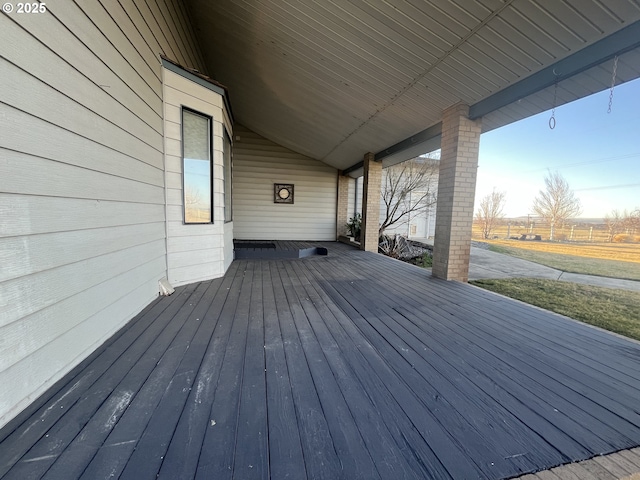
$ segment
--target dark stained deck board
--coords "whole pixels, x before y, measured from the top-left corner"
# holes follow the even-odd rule
[[[294,317],[286,298],[286,294],[279,275],[279,263],[274,263],[272,267],[272,283],[284,346],[291,387],[297,416],[306,469],[308,478],[330,479],[340,477],[341,467],[325,415],[299,337],[296,327]]]
[[[389,412],[377,409],[366,395],[365,391],[349,362],[345,358],[345,353],[336,342],[324,321],[331,315],[323,306],[320,300],[309,287],[311,284],[301,271],[296,270],[296,263],[290,262],[285,267],[292,284],[292,289],[301,305],[327,362],[335,378],[340,391],[335,393],[336,396],[342,396],[369,452],[371,460],[375,465],[375,470],[369,472],[356,465],[354,475],[345,470],[345,474],[351,478],[377,478],[377,472],[383,478],[423,478],[425,472],[417,467],[412,467],[403,455],[382,419]],[[330,400],[333,392],[328,392]]]
[[[138,420],[145,420],[135,417],[147,409],[153,410],[157,401],[158,388],[161,388],[163,377],[155,386],[153,381],[154,371],[166,376],[165,370],[156,368],[163,359],[179,341],[182,334],[190,335],[184,327],[195,302],[199,300],[206,290],[208,283],[201,283],[146,352],[126,373],[72,441],[55,460],[43,478],[80,478],[93,460],[98,452],[110,450],[114,448],[121,450],[127,445],[117,444],[129,440],[137,440],[136,433],[132,433],[132,438],[126,435],[130,425],[136,430]],[[109,442],[110,435],[126,439]],[[144,387],[150,385],[157,387],[151,391]],[[173,366],[175,360],[171,358],[169,369]],[[134,421],[130,417],[129,412],[134,412]]]
[[[2,429],[0,437],[0,458],[4,460],[0,465],[0,476],[5,474],[9,468],[31,449],[34,445],[80,398],[118,359],[126,351],[137,341],[143,342],[161,329],[161,322],[155,321],[164,311],[178,310],[185,300],[191,290],[196,289],[194,284],[177,291],[175,295],[163,302],[155,301],[140,313],[136,322],[132,322],[118,332],[87,360],[54,386],[42,398],[35,402],[38,408],[34,409],[30,416],[23,419],[23,414]],[[96,364],[90,369],[82,368],[92,362]],[[16,422],[23,420],[21,424]]]
[[[119,478],[327,478],[504,478],[640,445],[640,344],[583,325],[467,285],[431,279],[424,270],[338,243],[293,242],[276,242],[276,249],[327,247],[330,255],[297,260],[236,260],[224,278],[179,288],[175,295],[155,301],[84,364],[56,386],[23,423],[14,422],[0,432],[0,478]],[[610,467],[630,472],[640,459],[632,449],[609,459]],[[599,463],[592,459],[576,468],[578,472],[597,471]]]
[[[270,471],[272,478],[307,479],[299,426],[285,354],[284,342],[281,331],[272,281],[271,262],[262,262],[263,310],[264,314],[266,381],[266,391],[268,414],[268,430]]]
[[[175,372],[139,441],[135,445],[135,449],[127,459],[123,454],[126,463],[122,471],[124,478],[149,479],[154,478],[161,465],[167,449],[176,428],[188,396],[193,389],[197,374],[214,331],[218,323],[218,317],[226,299],[234,278],[235,264],[222,281],[212,283],[210,295],[201,301],[193,312],[190,320],[199,326],[194,338],[188,343],[188,348],[178,368]]]
[[[453,320],[458,321],[459,316],[452,316],[451,318],[452,322]],[[511,342],[511,343],[519,346],[520,347],[521,346],[520,343],[516,342]],[[626,413],[630,414],[635,417],[635,413],[633,412],[629,412],[627,411]],[[433,312],[426,312],[428,315],[429,313],[433,314]],[[613,417],[614,422],[615,421],[615,417]],[[434,307],[430,307],[428,308],[432,308]],[[458,331],[452,333],[454,333],[454,334]],[[382,291],[381,294],[383,294]],[[610,336],[608,335],[607,335],[608,337]],[[463,327],[464,329],[464,324]]]
[[[630,381],[635,382],[640,379],[640,373],[629,368],[625,363],[628,359],[627,350],[619,347],[626,347],[624,341],[614,344],[617,348],[609,347],[603,352],[596,352],[589,350],[589,346],[598,347],[598,331],[589,327],[577,329],[568,322],[564,321],[543,330],[539,328],[539,323],[533,325],[528,322],[530,315],[527,314],[526,306],[518,302],[506,299],[501,299],[497,309],[507,307],[509,312],[519,316],[521,320],[518,327],[521,331],[525,332],[537,341],[544,340],[547,344],[550,350],[560,355],[573,357],[583,363],[588,360],[590,368],[595,368],[607,375],[612,375],[624,382]],[[573,333],[564,343],[559,342],[556,333]],[[607,355],[607,365],[599,362],[603,353]],[[493,313],[485,306],[479,305],[478,309],[487,313]],[[513,322],[502,322],[508,329],[513,330]],[[500,321],[503,316],[497,317]]]
[[[232,478],[234,462],[234,454],[237,441],[241,389],[245,373],[244,366],[245,352],[247,341],[249,322],[249,303],[246,299],[251,297],[254,267],[256,263],[248,262],[240,265],[245,266],[239,300],[232,321],[232,326],[221,367],[207,426],[202,445],[202,451],[208,452],[204,455],[200,455],[195,478]],[[259,458],[255,458],[257,466],[259,462]]]
[[[451,310],[452,306],[448,306],[447,311],[455,316],[455,318],[473,313],[477,319],[481,319],[487,315],[477,315],[480,313],[485,313],[480,310],[475,311],[471,311],[467,309],[463,312]],[[419,306],[423,311],[423,313],[427,315],[431,314],[440,307],[436,305],[428,305],[425,311],[425,306]],[[489,321],[487,322],[495,324],[501,320],[501,316],[494,312],[491,312]],[[605,378],[615,378],[614,372],[608,372]],[[533,343],[537,348],[544,340],[539,339]],[[514,331],[509,325],[505,324],[505,331]],[[566,356],[556,355],[557,359],[564,360]],[[554,356],[554,350],[550,348],[547,352]],[[619,384],[619,388],[623,391],[625,390],[625,385]],[[495,328],[495,325],[491,325],[490,328]],[[578,369],[582,363],[578,363]],[[632,388],[630,392],[636,392]],[[522,342],[518,344],[522,346]],[[517,339],[521,341],[521,338]],[[583,374],[584,370],[582,370]]]
[[[499,458],[491,465],[489,448],[463,415],[456,410],[415,371],[413,365],[397,354],[397,349],[405,348],[395,346],[377,330],[382,324],[379,318],[372,314],[360,300],[351,296],[344,297],[330,284],[322,285],[331,298],[347,315],[362,332],[365,340],[373,346],[387,370],[384,380],[391,382],[393,392],[403,392],[396,400],[404,404],[411,420],[421,432],[437,432],[434,443],[430,444],[447,470],[456,478],[473,478],[479,468],[486,476],[493,477],[500,476],[499,472],[506,464]],[[460,444],[457,440],[461,438],[466,440]],[[469,456],[470,460],[461,461]],[[366,301],[374,301],[372,297]]]
[[[104,442],[83,472],[81,478],[90,479],[98,478],[101,472],[109,470],[113,476],[119,476],[144,433],[148,430],[151,417],[157,410],[166,392],[172,385],[178,370],[201,325],[199,319],[207,308],[219,287],[221,282],[202,282],[200,292],[189,299],[189,308],[183,308],[178,316],[174,317],[173,322],[181,322],[183,326],[136,394],[134,399],[113,428]]]
[[[153,354],[161,355],[162,347],[155,352],[149,351],[160,338],[174,331],[170,321],[181,309],[196,289],[197,285],[190,285],[179,290],[175,299],[170,299],[157,309],[153,309],[148,312],[157,314],[156,318],[143,316],[140,320],[151,320],[141,322],[140,329],[136,324],[105,349],[78,375],[84,378],[77,379],[70,388],[53,398],[42,407],[43,413],[36,416],[36,422],[30,419],[25,427],[14,433],[18,440],[14,443],[11,436],[3,442],[1,447],[24,449],[22,443],[31,436],[40,435],[31,443],[31,447],[18,462],[3,453],[1,458],[9,460],[2,465],[3,470],[10,468],[5,478],[40,478],[66,450],[86,424],[94,418],[98,410],[138,360],[146,356],[151,360]],[[55,413],[65,411],[64,415],[50,416],[52,409]],[[83,388],[78,387],[82,381],[88,378]],[[34,429],[37,433],[31,434]]]
[[[615,412],[622,415],[637,426],[640,418],[634,409],[637,404],[637,390],[625,384],[617,382],[614,375],[605,375],[598,373],[598,369],[594,369],[590,375],[581,362],[571,363],[571,359],[556,353],[548,348],[544,357],[540,357],[539,361],[548,367],[554,369],[563,376],[563,383],[573,386],[579,393],[584,391],[586,385],[591,395],[598,395],[604,405],[613,408]],[[524,352],[526,345],[519,336],[505,325],[502,331],[504,336],[510,335],[515,341],[508,342],[512,345],[518,345],[518,354],[522,357],[535,353],[535,349],[545,344],[540,340],[536,341],[532,352]],[[476,313],[475,318],[493,324],[488,326],[487,336],[494,330],[500,319],[500,315],[492,314],[490,318]],[[586,382],[595,380],[605,381],[597,388],[598,393],[593,392],[593,386]],[[461,314],[450,307],[446,308],[453,314],[453,320],[457,322]],[[615,396],[609,398],[614,390]],[[611,386],[616,387],[612,391]],[[472,333],[477,334],[477,330]],[[568,373],[563,373],[564,369]]]
[[[540,435],[554,445],[552,441],[559,432],[553,431],[559,424],[563,426],[563,430],[590,448],[598,451],[610,449],[612,447],[599,436],[592,434],[582,426],[582,422],[599,422],[596,417],[587,415],[580,410],[576,410],[575,405],[568,402],[545,383],[536,382],[536,377],[523,375],[524,366],[520,365],[514,366],[514,362],[507,358],[495,356],[497,352],[475,347],[474,342],[478,337],[470,336],[463,341],[464,335],[458,331],[447,330],[444,326],[431,324],[430,336],[434,339],[434,344],[440,341],[444,344],[450,344],[441,356],[450,362],[463,363],[459,368],[464,368],[466,378],[472,378],[474,384],[486,383],[489,396],[499,388],[500,402],[503,406],[510,403],[508,397],[512,397],[516,410],[513,414],[522,420],[530,418],[536,429],[544,428]],[[560,437],[561,451],[572,459],[581,458],[586,451],[564,438]],[[539,417],[529,417],[523,409],[536,411],[546,422],[541,422]],[[570,416],[562,415],[561,402],[571,412]],[[456,351],[465,353],[464,358],[457,359],[453,357]],[[407,320],[413,320],[412,314],[407,313]],[[495,359],[508,361],[497,364]],[[551,431],[543,427],[552,425]],[[449,335],[458,335],[452,340]],[[489,377],[486,372],[492,372]],[[600,427],[606,427],[605,423]]]
[[[398,285],[398,283],[394,283],[392,280],[390,283],[390,285]],[[358,267],[359,269],[363,267],[359,265]],[[610,335],[606,334],[604,334],[608,337],[610,337]],[[573,322],[566,322],[571,324]],[[382,292],[378,292],[382,294],[384,293]],[[596,332],[599,333],[601,332]],[[359,271],[361,271],[360,269]],[[405,288],[404,286],[403,288]],[[454,331],[453,333],[455,333]],[[627,343],[629,343],[628,341]]]
[[[311,327],[302,305],[295,292],[293,281],[286,268],[287,264],[283,262],[277,265],[284,294],[291,311],[295,329],[295,334],[301,345],[318,398],[323,412],[332,412],[330,416],[325,416],[336,454],[341,466],[342,474],[345,478],[362,479],[379,479],[379,474],[367,449],[360,431],[357,427],[351,411],[346,404],[343,394],[320,346],[320,341],[317,334]]]
[[[246,346],[244,354],[244,373],[240,397],[240,402],[238,414],[237,435],[233,472],[234,476],[249,480],[266,478],[269,474],[269,469],[266,385],[265,370],[266,372],[264,329],[264,319],[262,269],[260,264],[255,264],[254,267],[248,317],[248,328]]]
[[[634,349],[628,350],[629,340],[617,337],[613,338],[604,346],[600,341],[602,332],[590,327],[577,328],[573,324],[558,316],[552,318],[544,316],[537,316],[530,306],[495,294],[491,292],[481,289],[468,290],[468,286],[453,283],[450,290],[441,297],[454,304],[460,303],[457,292],[460,288],[464,288],[464,300],[463,305],[472,310],[476,308],[491,313],[491,305],[494,311],[503,308],[510,313],[518,316],[518,327],[527,329],[539,336],[556,342],[557,347],[577,353],[579,357],[589,359],[596,368],[600,365],[599,360],[602,356],[603,349],[607,357],[607,365],[615,365],[617,374],[624,372],[635,380],[640,380],[640,372],[631,368],[625,363],[629,358],[637,360],[637,353]],[[563,337],[564,343],[557,343],[556,333],[564,332],[571,335]],[[404,272],[396,266],[389,265],[389,272],[396,272],[402,276]],[[419,280],[424,277],[419,270],[413,273],[413,278]],[[584,347],[590,345],[598,348],[597,353]],[[540,328],[540,318],[544,321],[544,329]],[[420,290],[416,290],[421,295],[427,294]],[[512,318],[509,325],[513,325]]]
[[[416,353],[398,334],[397,329],[388,326],[392,320],[385,313],[375,311],[376,301],[369,296],[367,306],[357,299],[363,292],[354,291],[345,295],[362,316],[357,322],[367,328],[366,321],[374,330],[370,330],[369,341],[377,343],[379,350],[395,371],[409,377],[409,385],[417,397],[421,399],[427,409],[439,412],[438,421],[457,438],[465,437],[466,453],[487,475],[500,478],[513,472],[513,467],[507,459],[514,458],[517,464],[526,459],[520,456],[522,450],[518,450],[517,425],[512,424],[504,425],[500,421],[507,423],[508,416],[500,405],[492,405],[493,410],[485,408],[473,400],[473,396],[466,393],[457,391],[456,385],[449,382],[442,374],[420,359]],[[375,339],[383,337],[389,346]],[[557,452],[548,451],[546,456],[557,455]],[[536,448],[543,449],[548,446],[540,444]],[[408,366],[412,369],[408,374],[404,372]],[[536,440],[534,436],[529,435],[529,441]],[[524,468],[531,468],[531,464],[525,463]],[[563,461],[560,456],[556,461]]]
[[[243,278],[243,270],[245,262],[233,262],[224,280],[233,279],[229,287],[229,291],[222,305],[218,304],[203,320],[207,322],[217,322],[208,343],[203,359],[196,358],[196,363],[193,368],[197,373],[191,390],[184,406],[170,442],[160,466],[157,478],[168,479],[195,478],[205,433],[211,424],[211,406],[213,402],[224,356],[227,347],[235,313],[239,301]],[[139,466],[144,471],[144,464]]]
[[[458,302],[454,297],[448,307],[457,306],[470,315],[482,312],[491,317],[490,322],[502,321],[506,329],[512,330],[516,328],[512,318],[505,318],[505,311],[518,314],[518,309],[524,309],[525,314],[518,317],[517,328],[521,331],[528,331],[535,339],[534,343],[538,345],[541,341],[547,341],[550,353],[555,353],[561,356],[573,357],[578,366],[585,361],[589,361],[589,367],[594,368],[609,377],[616,378],[623,382],[629,382],[633,383],[640,379],[640,373],[625,365],[626,375],[619,372],[624,367],[613,368],[609,365],[617,365],[619,356],[607,357],[607,365],[600,362],[603,357],[601,352],[583,348],[591,344],[586,343],[573,349],[576,341],[573,337],[567,337],[565,342],[560,343],[557,339],[557,332],[545,325],[545,329],[536,328],[536,330],[528,329],[526,322],[531,316],[532,311],[530,307],[500,296],[500,310],[498,315],[498,309],[491,310],[486,307],[472,308],[467,301],[458,306]],[[555,315],[555,320],[561,320],[562,326],[574,328],[566,332],[576,335],[587,333],[593,335],[593,338],[601,338],[602,333],[590,327],[580,325],[579,327]],[[629,347],[628,340],[620,339],[619,345],[625,353]],[[567,347],[563,353],[559,351],[565,343]],[[631,358],[637,359],[637,351]],[[489,292],[480,291],[484,293],[495,296]],[[458,285],[452,285],[453,289],[458,288]],[[591,342],[592,347],[599,344]],[[416,295],[421,294],[418,289]],[[628,361],[628,357],[623,360]],[[409,285],[409,289],[413,288]]]
[[[410,422],[387,388],[376,374],[376,370],[390,371],[386,365],[382,368],[376,369],[375,360],[381,360],[342,311],[336,307],[322,289],[318,289],[314,282],[307,282],[305,292],[309,300],[317,310],[324,325],[317,321],[314,329],[326,328],[332,338],[333,348],[337,349],[327,357],[331,363],[342,360],[337,356],[344,357],[344,361],[353,371],[363,390],[352,384],[347,387],[354,390],[354,395],[363,394],[373,390],[377,394],[368,399],[374,411],[367,410],[368,421],[374,423],[377,431],[375,436],[364,435],[369,440],[381,438],[385,441],[371,449],[375,451],[382,446],[385,451],[379,456],[375,454],[374,459],[393,464],[387,460],[388,456],[404,456],[406,461],[394,468],[403,469],[395,474],[399,478],[412,478],[417,474],[419,478],[424,478],[430,474],[437,478],[450,478],[447,472],[437,458],[429,448],[420,449],[417,445],[424,443],[424,439]],[[355,409],[367,408],[367,401],[357,403]],[[374,359],[373,365],[367,361],[371,354]],[[413,471],[407,471],[406,466],[411,467]],[[303,270],[299,275],[307,276]],[[401,459],[395,458],[393,462],[396,463]],[[385,426],[389,434],[383,430]],[[297,264],[291,264],[294,269]],[[340,365],[341,371],[345,367]],[[358,349],[353,349],[354,344]]]
[[[399,319],[395,318],[394,312],[388,312],[388,315],[380,316],[382,323],[378,328],[384,337],[393,339],[399,356],[403,357],[424,379],[436,392],[447,392],[443,397],[457,412],[465,412],[468,417],[477,419],[476,423],[469,425],[476,430],[488,448],[500,454],[500,458],[515,458],[523,464],[520,468],[528,469],[536,464],[536,458],[529,458],[521,453],[530,449],[541,455],[563,461],[554,450],[550,450],[548,444],[530,433],[516,416],[512,415],[502,404],[497,409],[494,399],[471,395],[466,383],[462,381],[461,373],[445,360],[448,356],[460,356],[459,352],[449,351],[439,356],[435,346],[427,349],[421,341],[401,327]],[[493,460],[486,452],[482,458]],[[525,438],[526,442],[521,442],[519,438]],[[424,338],[428,343],[430,338]]]

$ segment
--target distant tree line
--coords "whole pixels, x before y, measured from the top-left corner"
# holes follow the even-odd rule
[[[610,243],[619,239],[628,239],[621,236],[629,236],[630,241],[636,233],[640,234],[640,208],[637,208],[630,212],[627,210],[622,211],[617,210],[613,210],[610,214],[606,215],[604,220],[608,233]]]
[[[582,213],[580,201],[571,190],[567,181],[558,172],[549,172],[544,179],[545,188],[539,191],[533,202],[532,210],[543,223],[549,226],[549,240],[556,240],[556,229],[565,226]],[[506,193],[494,190],[481,199],[476,214],[476,224],[479,228],[483,238],[487,239],[491,238],[495,229],[503,223],[504,216],[503,211],[506,201]],[[640,207],[630,212],[614,210],[604,218],[604,224],[608,234],[608,241],[636,241],[640,232]]]

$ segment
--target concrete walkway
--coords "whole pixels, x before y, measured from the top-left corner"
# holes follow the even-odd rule
[[[640,292],[640,281],[627,280],[596,276],[563,272],[559,270],[515,257],[490,251],[473,245],[472,241],[469,275],[469,280],[512,278],[538,278],[556,280],[617,289],[621,289]],[[410,239],[433,246],[433,240],[424,238],[412,238]]]
[[[476,247],[471,247],[471,253],[469,275],[469,280],[509,278],[543,278],[617,289],[622,289],[640,292],[640,281],[635,281],[580,274],[569,273],[522,259]]]

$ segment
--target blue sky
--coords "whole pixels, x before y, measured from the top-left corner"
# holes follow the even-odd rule
[[[476,207],[481,198],[495,188],[506,192],[505,214],[509,217],[524,216],[530,213],[534,197],[544,186],[543,179],[548,170],[557,171],[566,179],[583,205],[582,218],[601,218],[614,209],[622,210],[640,207],[640,79],[615,86],[611,113],[607,113],[609,101],[609,89],[560,107],[555,110],[556,126],[552,131],[549,127],[551,110],[481,135],[476,201]]]

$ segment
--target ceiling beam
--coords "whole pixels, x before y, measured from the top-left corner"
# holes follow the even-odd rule
[[[364,163],[363,161],[359,161],[359,162],[349,167],[341,172],[341,176],[342,175],[346,176],[355,171],[364,167]]]
[[[442,124],[441,122],[417,133],[375,154],[375,160],[380,161],[384,158],[407,149],[415,145],[427,142],[429,140],[441,135],[442,131]]]
[[[470,107],[469,118],[476,119],[481,117],[553,85],[558,81],[562,81],[603,63],[615,57],[640,47],[640,21],[636,21],[624,28],[529,76],[503,89]]]

